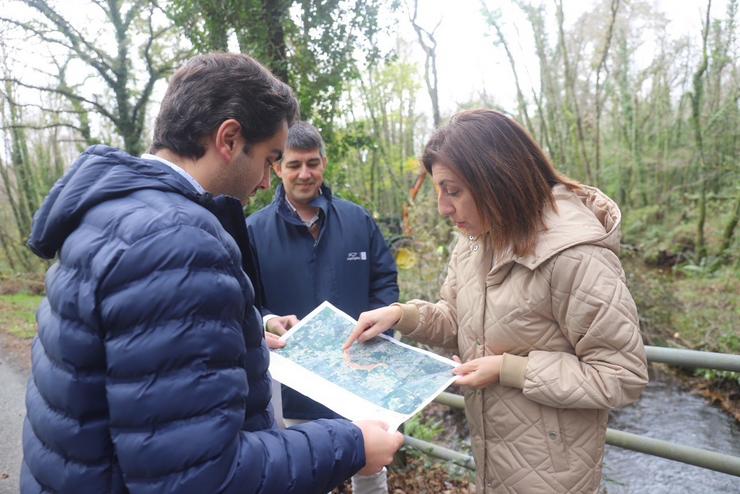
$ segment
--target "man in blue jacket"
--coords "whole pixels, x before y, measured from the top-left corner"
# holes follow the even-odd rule
[[[372,217],[360,206],[333,196],[330,188],[323,182],[328,163],[323,140],[317,129],[307,122],[297,122],[290,128],[286,148],[282,158],[272,166],[281,181],[271,204],[248,217],[247,224],[261,279],[264,309],[282,317],[265,316],[266,330],[280,335],[326,299],[356,319],[361,312],[395,303],[399,296],[396,265],[381,232]],[[288,425],[307,420],[339,417],[336,413],[290,388],[283,386],[282,397],[283,414]],[[353,478],[353,491],[360,494],[387,492],[385,470],[372,477],[357,476]]]
[[[47,294],[37,314],[38,335],[33,345],[33,370],[27,391],[21,479],[21,493],[324,493],[358,471],[373,473],[389,462],[403,439],[398,433],[390,434],[377,422],[317,421],[287,430],[276,429],[270,407],[269,357],[251,282],[245,273],[242,254],[248,241],[241,207],[257,189],[269,187],[269,167],[280,158],[297,105],[291,90],[248,56],[239,54],[212,54],[195,57],[173,75],[155,124],[152,152],[139,158],[100,144],[87,150],[52,190],[35,217],[29,247],[45,259],[58,258],[45,277]]]

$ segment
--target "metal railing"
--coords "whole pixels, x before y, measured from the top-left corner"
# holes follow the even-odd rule
[[[606,439],[607,444],[700,467],[733,475],[740,476],[740,457],[683,445],[607,428]],[[681,367],[702,368],[740,372],[740,355],[727,354],[661,347],[646,346],[647,360],[652,363],[663,363]],[[471,456],[405,435],[405,444],[432,456],[449,461],[475,471],[475,463]],[[443,392],[433,401],[455,408],[464,408],[464,398],[459,395]]]
[[[646,346],[646,350],[648,361],[654,363],[664,363],[679,367],[698,368],[702,368],[740,372],[740,355],[709,352],[664,347]]]

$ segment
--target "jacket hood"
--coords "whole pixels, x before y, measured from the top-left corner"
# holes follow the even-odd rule
[[[621,212],[616,203],[595,187],[583,186],[573,192],[563,185],[556,185],[553,189],[556,209],[547,208],[544,215],[545,228],[539,232],[534,252],[520,257],[514,257],[514,261],[533,269],[564,250],[577,245],[588,244],[600,246],[612,250],[615,254],[619,255]]]
[[[43,258],[50,259],[54,257],[68,236],[76,229],[84,215],[95,206],[109,200],[126,196],[135,191],[145,189],[179,192],[197,201],[200,196],[185,179],[164,165],[157,162],[137,158],[117,149],[102,145],[97,145],[89,148],[81,155],[71,168],[53,187],[34,217],[31,234],[28,241],[29,248],[37,255]]]

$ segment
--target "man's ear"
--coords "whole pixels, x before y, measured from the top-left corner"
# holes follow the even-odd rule
[[[326,156],[322,156],[322,167],[325,172],[326,168],[327,170],[328,160]]]
[[[241,125],[234,119],[227,119],[219,126],[215,133],[214,138],[215,151],[225,162],[230,162],[234,156],[242,152],[243,142],[243,138],[241,134]]]

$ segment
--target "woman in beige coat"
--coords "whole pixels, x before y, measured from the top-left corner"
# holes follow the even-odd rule
[[[616,204],[595,188],[580,185],[558,173],[535,142],[521,126],[503,114],[488,110],[476,110],[458,113],[447,126],[437,131],[426,145],[422,160],[438,191],[438,210],[467,235],[454,248],[438,303],[416,300],[363,313],[345,349],[356,340],[365,341],[392,327],[418,341],[448,348],[461,357],[457,383],[464,386],[466,409],[477,468],[477,492],[535,493],[574,492],[594,493],[599,490],[608,410],[636,401],[647,382],[646,360],[636,310],[618,257],[620,212]]]

